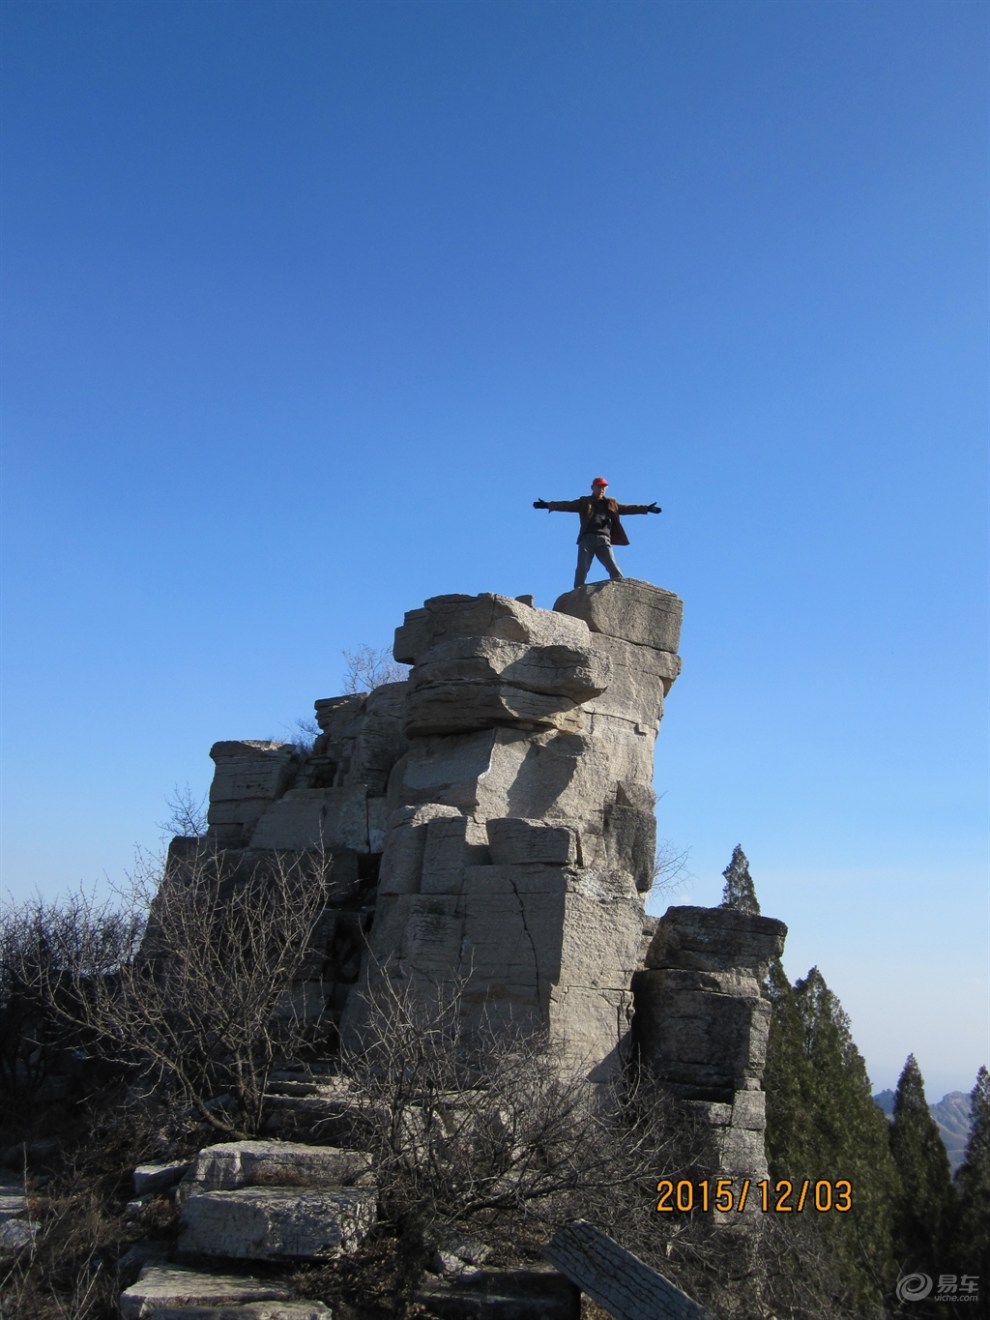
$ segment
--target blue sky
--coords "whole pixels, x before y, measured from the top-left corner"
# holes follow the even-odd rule
[[[877,1088],[893,1085],[909,1051],[916,1054],[932,1097],[971,1086],[988,1053],[987,128],[989,10],[968,0],[655,0],[358,0],[5,0],[2,19],[2,888],[13,897],[122,878],[138,845],[156,844],[172,786],[209,787],[213,740],[284,735],[341,686],[344,648],[388,644],[405,611],[445,592],[531,593],[548,608],[573,575],[573,520],[532,511],[533,498],[574,498],[601,472],[620,501],[661,503],[663,517],[632,521],[622,568],[684,598],[683,674],[670,696],[656,760],[661,834],[689,852],[692,879],[673,901],[717,904],[733,845],[745,847],[764,912],[790,924],[785,964],[793,980],[817,964],[845,1007]]]

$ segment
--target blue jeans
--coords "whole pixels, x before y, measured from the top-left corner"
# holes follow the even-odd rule
[[[591,532],[580,536],[578,543],[578,555],[574,583],[575,588],[584,585],[593,558],[597,558],[607,571],[611,580],[621,580],[623,577],[615,561],[609,535]]]

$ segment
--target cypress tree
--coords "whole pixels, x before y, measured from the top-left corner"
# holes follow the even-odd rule
[[[958,1226],[953,1252],[955,1263],[961,1273],[979,1276],[984,1297],[990,1293],[990,1074],[984,1065],[979,1070],[971,1098],[972,1114],[970,1131],[963,1162],[956,1172],[955,1181],[959,1207]]]
[[[945,1271],[955,1209],[955,1199],[947,1152],[926,1100],[922,1075],[914,1054],[908,1056],[896,1088],[893,1115],[889,1130],[890,1147],[902,1184],[895,1215],[895,1248],[905,1270],[925,1272],[934,1277]]]
[[[748,860],[740,845],[736,844],[729,864],[723,872],[725,882],[721,907],[726,908],[733,908],[749,913],[760,914],[760,906],[756,897],[754,884],[749,871]]]
[[[793,1214],[784,1229],[790,1237],[792,1255],[790,1267],[782,1269],[776,1300],[782,1312],[803,1305],[791,1292],[815,1290],[821,1315],[876,1316],[892,1298],[897,1275],[892,1248],[892,1205],[899,1187],[896,1169],[888,1148],[886,1119],[873,1102],[865,1064],[852,1039],[848,1018],[816,967],[791,988],[779,963],[771,966],[766,989],[773,1010],[764,1085],[767,1095],[767,1150],[771,1177],[799,1183],[805,1179],[835,1185],[842,1179],[851,1185],[852,1209],[847,1213],[805,1211],[800,1217]]]

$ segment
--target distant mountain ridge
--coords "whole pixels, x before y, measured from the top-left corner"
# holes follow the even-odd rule
[[[929,1110],[938,1128],[946,1148],[953,1175],[963,1160],[971,1123],[971,1101],[969,1093],[954,1091],[944,1095],[941,1100],[929,1105]],[[888,1088],[873,1097],[874,1102],[890,1118],[893,1113],[895,1092]]]

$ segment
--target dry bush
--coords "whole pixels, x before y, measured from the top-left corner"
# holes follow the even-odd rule
[[[5,1144],[44,1131],[47,1122],[64,1126],[66,1114],[96,1082],[94,1062],[89,1052],[94,1035],[86,1029],[78,997],[79,986],[63,974],[66,968],[85,960],[92,976],[113,975],[122,962],[134,956],[143,930],[143,921],[81,891],[59,904],[47,905],[39,899],[5,911],[0,919],[0,1138]]]
[[[537,1252],[557,1225],[580,1216],[619,1236],[634,1249],[649,1245],[666,1252],[666,1227],[656,1223],[654,1190],[658,1174],[689,1165],[691,1138],[672,1101],[661,1088],[629,1075],[610,1085],[594,1085],[541,1036],[494,1027],[483,1015],[467,1015],[464,982],[416,986],[382,975],[368,988],[369,1024],[361,1050],[346,1050],[342,1062],[366,1114],[363,1141],[376,1160],[383,1218],[398,1232],[429,1240],[448,1227],[479,1235],[506,1256]]]
[[[133,1167],[143,1158],[139,1144],[140,1124],[130,1131],[116,1118],[94,1125],[84,1142],[76,1147],[59,1173],[33,1190],[34,1179],[26,1173],[27,1219],[39,1226],[32,1245],[10,1258],[0,1257],[0,1315],[5,1320],[119,1320],[118,1295],[134,1277],[121,1277],[120,1263],[129,1246],[150,1236],[162,1241],[173,1240],[177,1232],[177,1207],[163,1197],[149,1202],[137,1215],[126,1213]]]
[[[402,681],[408,678],[409,666],[395,661],[392,657],[392,651],[389,647],[375,648],[366,643],[353,650],[345,649],[342,653],[346,662],[343,684],[344,694],[367,692],[385,684]]]
[[[119,1315],[116,1301],[121,1288],[116,1263],[130,1239],[121,1220],[95,1191],[77,1188],[57,1194],[33,1195],[29,1200],[30,1217],[40,1228],[33,1244],[11,1260],[0,1262],[0,1314],[6,1320],[108,1320]]]
[[[94,1053],[128,1069],[134,1087],[182,1109],[224,1136],[242,1138],[258,1131],[267,1080],[276,1060],[300,1051],[314,1025],[298,1011],[291,994],[292,984],[309,961],[322,957],[314,945],[330,892],[330,859],[318,854],[227,854],[201,839],[175,840],[165,869],[144,859],[115,907],[80,897],[61,907],[34,904],[30,917],[46,956],[22,957],[15,971],[21,985],[64,1029],[77,1033]]]

